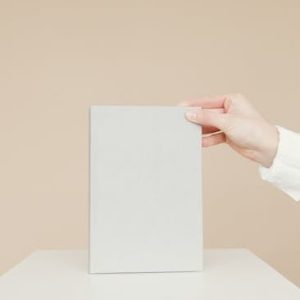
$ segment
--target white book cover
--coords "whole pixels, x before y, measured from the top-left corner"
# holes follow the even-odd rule
[[[90,226],[89,269],[90,273],[154,272],[201,271],[203,263],[202,187],[201,164],[201,128],[185,120],[184,113],[187,108],[181,107],[149,106],[92,106],[90,112]]]

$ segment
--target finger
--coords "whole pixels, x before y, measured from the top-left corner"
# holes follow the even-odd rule
[[[225,132],[226,130],[226,126],[228,122],[228,118],[229,118],[227,114],[217,113],[201,109],[197,109],[197,110],[188,111],[185,115],[188,120],[194,123],[196,123],[201,125],[205,127],[205,126],[209,126],[218,128],[220,130]]]
[[[220,131],[218,128],[211,126],[203,126],[202,128],[202,132],[203,134],[207,134],[214,133]],[[219,113],[225,113],[224,109],[222,108],[217,108],[215,109],[204,109],[205,111]],[[201,109],[200,107],[199,109]]]
[[[226,141],[226,137],[224,133],[222,132],[219,133],[207,136],[202,137],[202,145],[203,147],[207,147],[214,146],[223,143],[227,142]]]
[[[223,108],[217,108],[211,109],[207,108],[203,108],[203,110],[210,112],[221,113],[225,113],[225,109]],[[202,109],[201,107],[200,109]]]
[[[205,134],[209,134],[214,133],[219,131],[221,130],[217,128],[212,126],[203,126],[202,129],[202,133]]]
[[[204,108],[200,106],[193,106],[193,109],[198,109],[196,108],[201,109],[203,109],[207,111],[219,113],[226,113],[226,112],[225,108]],[[181,104],[178,105],[181,106]]]
[[[224,108],[203,108],[199,106],[197,107],[193,107],[193,111],[195,109],[202,109],[209,112],[220,113],[224,113],[226,112]]]
[[[224,102],[226,98],[226,96],[215,96],[213,97],[203,97],[198,99],[192,100],[188,100],[181,103],[178,105],[183,106],[199,107],[206,108],[223,108],[224,106]]]

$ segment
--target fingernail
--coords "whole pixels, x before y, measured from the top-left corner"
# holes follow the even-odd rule
[[[197,111],[193,110],[195,111],[190,111],[186,112],[186,118],[191,121],[197,121]]]
[[[188,104],[185,100],[184,102],[181,102],[176,105],[178,106],[188,106]]]

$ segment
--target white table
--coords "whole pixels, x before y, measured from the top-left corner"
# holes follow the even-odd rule
[[[205,268],[204,272],[119,274],[87,274],[87,251],[83,250],[57,251],[36,251],[22,262],[0,278],[0,300],[7,300],[89,300],[93,299],[114,300],[145,300],[149,299],[154,300],[164,299],[173,300],[191,300],[198,299],[213,300],[218,299],[227,300],[270,300],[300,300],[300,289],[291,283],[269,266],[246,249],[221,249],[219,250],[205,250]]]

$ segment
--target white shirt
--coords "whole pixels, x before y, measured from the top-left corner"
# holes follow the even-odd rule
[[[271,183],[276,186],[287,194],[291,197],[298,201],[300,200],[300,134],[294,132],[281,127],[277,126],[279,133],[279,143],[277,153],[275,157],[272,165],[269,169],[262,166],[259,167],[259,171],[262,179],[267,181]]]

